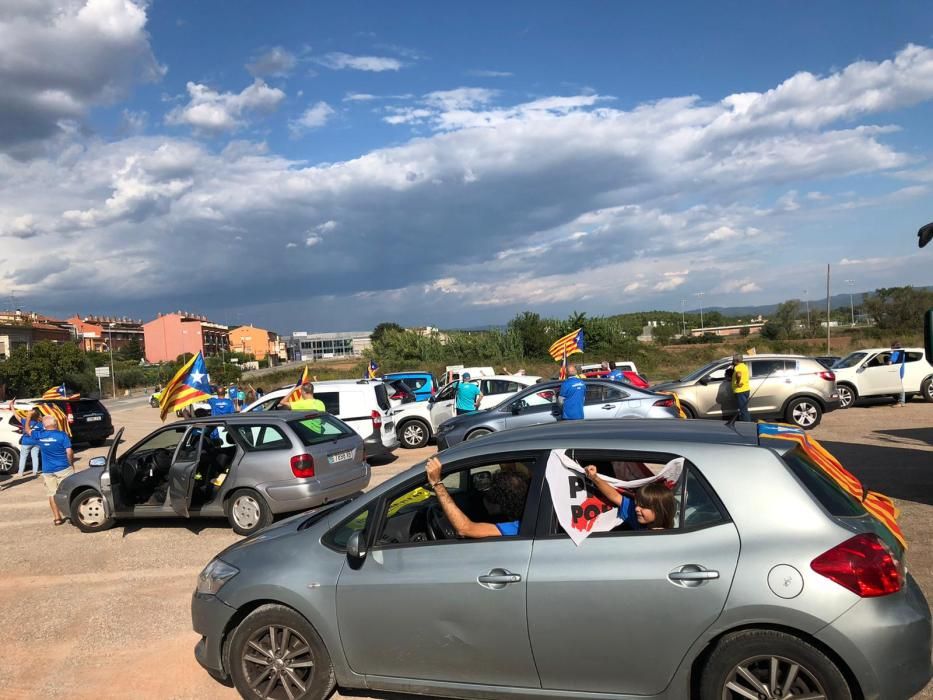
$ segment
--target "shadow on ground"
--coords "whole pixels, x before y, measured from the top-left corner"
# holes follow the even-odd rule
[[[924,443],[929,445],[933,445],[933,426],[926,428],[895,429],[887,430],[876,430],[873,434],[891,436],[896,438],[913,440]],[[933,456],[931,456],[931,463],[933,463]]]
[[[861,480],[865,487],[895,498],[929,505],[933,505],[933,480],[930,476],[933,465],[933,452],[899,447],[820,441],[851,472]],[[918,432],[910,430],[897,431],[880,431],[894,433]],[[922,432],[928,429],[917,429]]]

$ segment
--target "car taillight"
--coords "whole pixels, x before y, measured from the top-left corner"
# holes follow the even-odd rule
[[[66,404],[67,416],[67,420],[69,424],[74,424],[74,416],[72,410],[71,403]]]
[[[313,457],[309,454],[299,454],[291,457],[290,463],[292,471],[295,477],[302,478],[314,477],[315,473]]]
[[[652,406],[659,407],[671,408],[675,406],[674,398],[667,398],[665,399],[661,399],[656,401]]]
[[[436,388],[433,384],[430,391],[430,392],[432,396],[436,394]]]
[[[399,391],[392,395],[389,399],[396,400],[405,400],[411,396],[408,392]]]
[[[860,534],[842,543],[822,554],[811,562],[812,569],[861,597],[877,597],[895,593],[902,588],[904,580],[903,564],[894,557],[890,549],[876,534]]]
[[[371,416],[373,428],[375,432],[379,432],[381,429],[383,420],[381,415],[378,411],[372,410]]]
[[[836,380],[836,377],[833,371],[820,371],[819,376],[823,379],[832,382]]]

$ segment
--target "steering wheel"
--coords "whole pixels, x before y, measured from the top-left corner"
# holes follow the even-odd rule
[[[449,520],[438,505],[430,505],[427,511],[426,518],[426,525],[428,538],[433,541],[444,539],[457,539],[457,534]]]

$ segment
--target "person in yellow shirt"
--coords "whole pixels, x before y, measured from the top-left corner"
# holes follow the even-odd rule
[[[748,366],[744,362],[744,357],[740,354],[734,354],[732,360],[732,371],[731,384],[738,406],[738,420],[750,422],[751,418],[748,408],[750,389],[750,379]]]
[[[314,398],[313,389],[313,384],[309,383],[305,383],[300,386],[301,394],[301,398],[288,404],[289,408],[294,411],[315,411],[325,413],[326,409],[323,401]],[[322,429],[320,419],[312,419],[307,421],[303,421],[304,425],[314,432],[320,433]]]

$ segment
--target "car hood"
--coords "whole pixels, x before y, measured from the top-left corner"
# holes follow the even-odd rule
[[[662,391],[674,391],[688,385],[686,383],[678,381],[672,382],[664,382],[657,384],[651,385],[650,390],[655,392]]]

